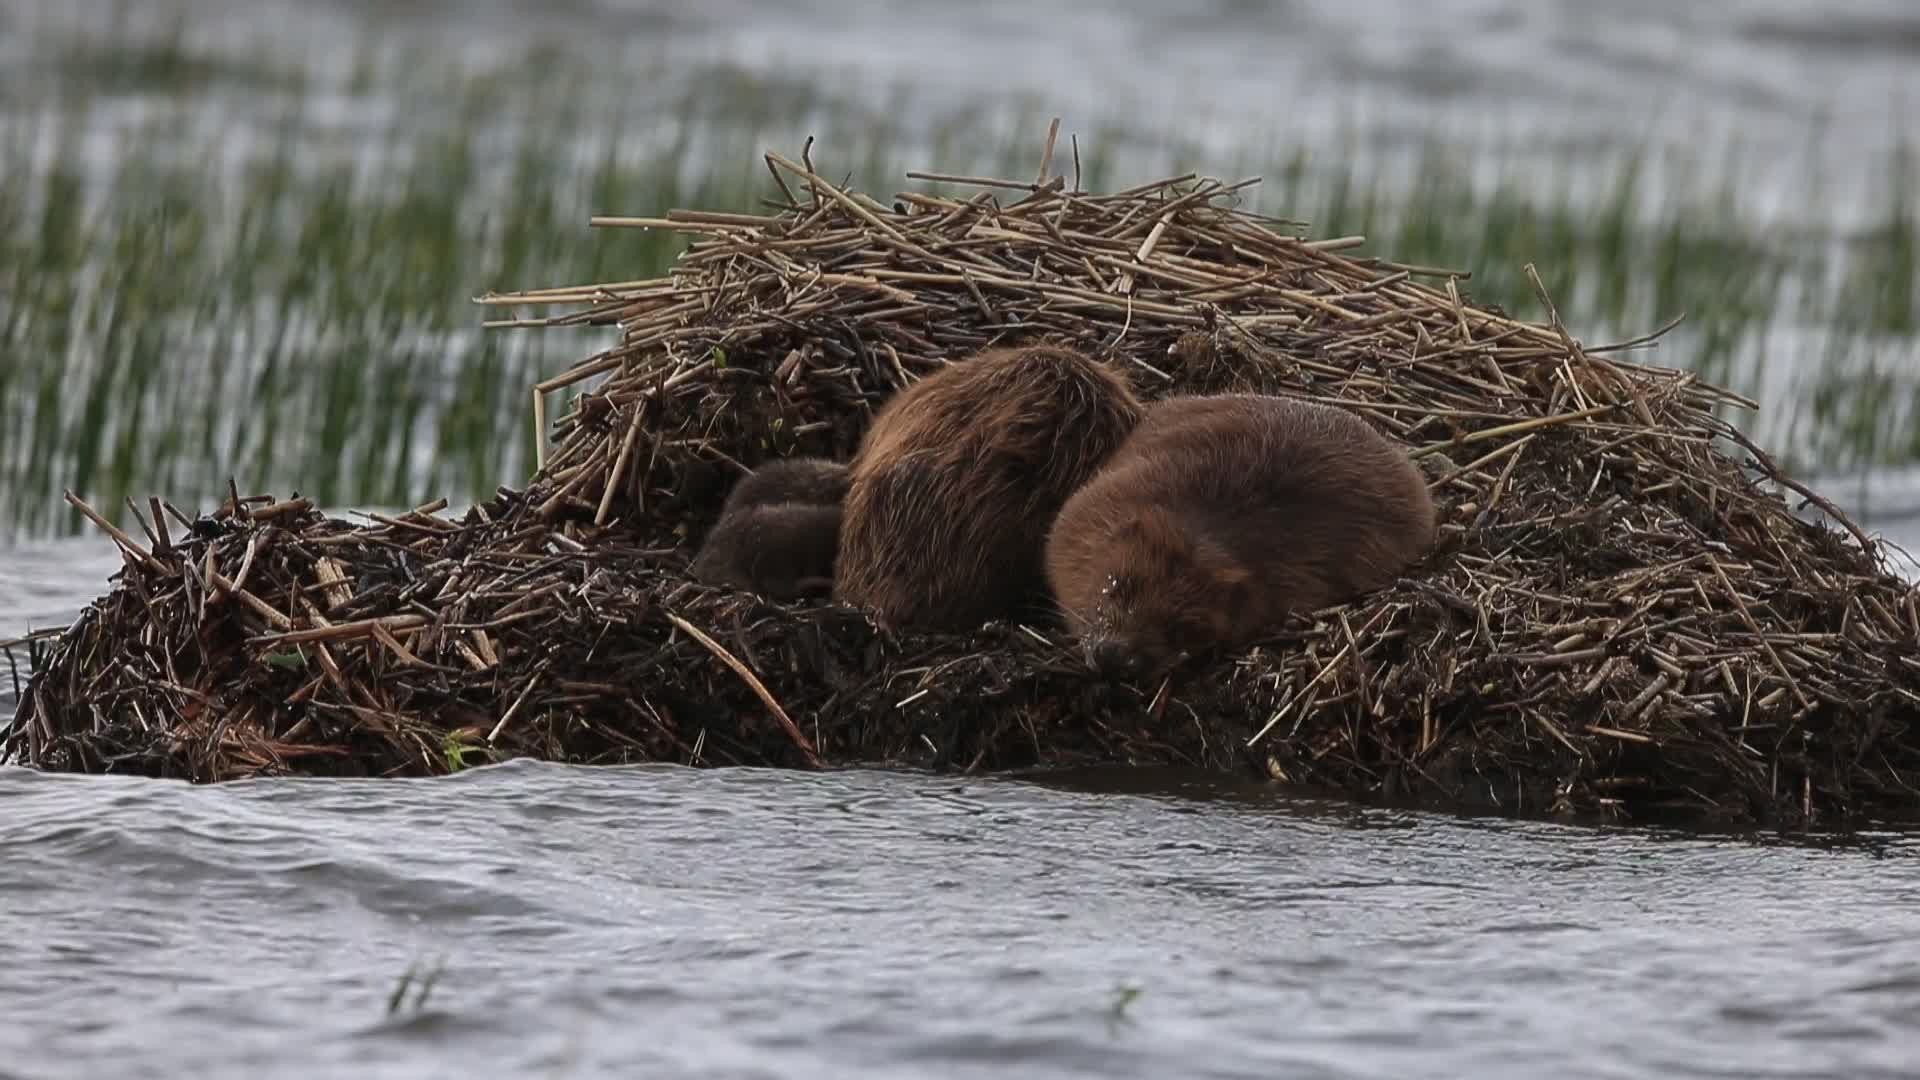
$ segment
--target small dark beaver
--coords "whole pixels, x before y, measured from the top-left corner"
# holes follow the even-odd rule
[[[1043,556],[1046,533],[1061,506],[1123,442],[1145,410],[1125,380],[1107,366],[1069,348],[1035,345],[1018,348],[991,348],[925,376],[881,407],[852,462],[834,582],[834,601],[865,609],[882,627],[964,632],[992,619],[1045,614],[1048,604]]]
[[[830,595],[848,472],[844,464],[816,458],[793,458],[766,463],[734,484],[715,525],[688,569],[695,580],[752,592],[779,601]]]
[[[1134,677],[1162,670],[1182,653],[1246,647],[1294,614],[1333,605],[1387,584],[1424,555],[1435,539],[1436,514],[1423,477],[1408,453],[1349,412],[1328,406],[1253,393],[1169,398],[1152,406],[1135,432],[1095,478],[1068,500],[1052,528],[1046,547],[1047,576],[1058,606],[1081,643],[1088,665],[1110,677]]]
[[[779,601],[829,596],[843,510],[835,504],[767,503],[742,508],[723,518],[710,532],[690,568],[691,576],[704,583],[735,588]]]

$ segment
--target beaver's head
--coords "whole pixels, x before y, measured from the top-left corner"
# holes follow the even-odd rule
[[[1252,574],[1227,548],[1166,507],[1147,507],[1116,527],[1110,542],[1087,569],[1102,580],[1088,611],[1072,613],[1087,664],[1108,678],[1137,678],[1162,671],[1185,654],[1199,653],[1226,642],[1249,599]]]

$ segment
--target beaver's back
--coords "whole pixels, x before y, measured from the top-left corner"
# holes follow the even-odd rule
[[[1125,381],[1104,365],[1073,350],[1050,346],[990,349],[940,369],[898,393],[877,415],[852,463],[833,591],[836,601],[866,608],[884,625],[940,630],[966,630],[994,618],[1021,616],[1044,605],[1043,547],[1047,530],[1060,507],[1122,443],[1144,411]]]
[[[797,457],[766,461],[734,484],[723,505],[720,517],[748,507],[790,502],[819,505],[843,503],[850,480],[850,473],[847,464],[822,458]]]
[[[1138,470],[1128,482],[1140,497],[1158,498],[1201,526],[1230,539],[1229,548],[1273,576],[1324,581],[1326,595],[1348,595],[1384,584],[1432,546],[1436,515],[1424,476],[1406,450],[1354,415],[1334,406],[1256,394],[1223,394],[1171,399],[1155,404],[1113,462],[1116,469]]]

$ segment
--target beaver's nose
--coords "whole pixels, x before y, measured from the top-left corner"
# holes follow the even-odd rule
[[[1088,661],[1090,666],[1103,677],[1108,679],[1127,678],[1136,675],[1139,669],[1138,656],[1119,642],[1105,640],[1093,644],[1088,651]]]

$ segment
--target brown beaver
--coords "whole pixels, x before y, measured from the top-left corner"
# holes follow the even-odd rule
[[[766,463],[734,484],[717,521],[688,570],[697,581],[749,591],[778,601],[829,595],[848,476],[847,465],[818,458],[793,458]]]
[[[882,626],[935,631],[966,631],[992,619],[1022,617],[1048,610],[1043,554],[1046,531],[1065,500],[1118,448],[1145,411],[1128,384],[1118,373],[1075,350],[1047,345],[987,349],[921,378],[880,408],[851,464],[834,586],[834,601],[866,609]]]
[[[1046,550],[1048,580],[1059,608],[1079,637],[1089,666],[1109,676],[1136,676],[1161,670],[1181,653],[1244,647],[1277,628],[1288,615],[1337,604],[1388,583],[1425,554],[1436,536],[1435,512],[1423,476],[1407,453],[1354,415],[1333,407],[1253,393],[1169,398],[1152,406],[1136,431],[1094,479],[1067,501],[1050,532]]]

